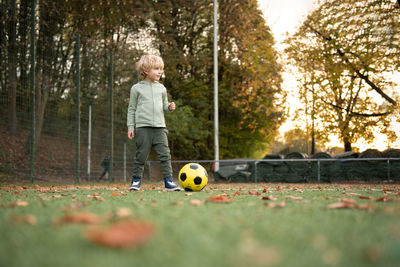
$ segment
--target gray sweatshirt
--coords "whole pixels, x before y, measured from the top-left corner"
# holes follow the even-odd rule
[[[130,98],[127,115],[127,126],[129,131],[139,127],[166,127],[164,115],[164,111],[169,111],[168,106],[168,101],[166,89],[161,83],[157,82],[150,83],[144,80],[132,86],[130,93]]]

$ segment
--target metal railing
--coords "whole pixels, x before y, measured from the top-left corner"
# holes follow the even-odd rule
[[[320,158],[322,159],[314,158],[309,159],[263,159],[259,160],[245,159],[239,159],[219,160],[218,163],[253,163],[254,167],[254,181],[258,183],[258,165],[261,163],[274,163],[278,162],[282,163],[291,162],[303,162],[309,164],[313,162],[317,162],[317,182],[320,183],[321,181],[321,162],[337,162],[341,163],[346,162],[355,162],[380,161],[386,162],[387,170],[387,177],[389,181],[391,177],[391,162],[396,161],[400,161],[400,158]],[[215,163],[215,160],[172,160],[171,163],[190,163],[192,162],[201,164],[202,163]],[[148,178],[150,182],[152,164],[161,162],[157,160],[148,160],[146,164],[147,164]]]

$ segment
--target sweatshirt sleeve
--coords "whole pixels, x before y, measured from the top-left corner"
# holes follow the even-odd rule
[[[165,86],[164,89],[162,96],[163,106],[163,110],[168,112],[170,111],[168,107],[168,98]]]
[[[135,115],[137,107],[137,91],[134,85],[131,89],[130,94],[130,98],[127,113],[127,124],[128,130],[134,130],[135,126]]]

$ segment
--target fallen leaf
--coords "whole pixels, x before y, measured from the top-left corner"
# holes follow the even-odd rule
[[[16,215],[12,215],[12,218],[14,222],[19,223],[27,223],[32,225],[36,225],[37,224],[37,220],[35,216],[33,215],[26,215],[22,216]]]
[[[329,209],[346,208],[352,208],[353,206],[353,204],[344,202],[337,202],[335,203],[330,204],[325,208]]]
[[[304,198],[302,197],[298,197],[289,195],[288,198],[290,198],[296,200],[300,200]]]
[[[356,207],[359,209],[364,209],[369,211],[373,208],[373,204],[371,203],[367,203],[365,204],[361,204]]]
[[[351,193],[345,193],[346,195],[355,196],[361,196],[361,194],[357,193],[349,192]]]
[[[116,214],[119,218],[128,218],[131,214],[132,213],[130,208],[124,207],[117,209]]]
[[[231,200],[226,194],[220,194],[222,195],[218,195],[212,196],[206,199],[209,201],[216,203],[230,203],[232,202],[232,198]]]
[[[395,209],[392,207],[391,207],[386,206],[382,208],[382,211],[385,213],[389,214],[393,214],[395,213]]]
[[[175,206],[179,206],[183,205],[183,202],[181,201],[176,201],[178,202],[173,202],[172,205]]]
[[[286,202],[284,201],[277,203],[268,202],[263,204],[267,207],[274,208],[282,208],[286,206]]]
[[[369,200],[373,200],[374,202],[375,198],[371,196],[364,196],[360,195],[359,198],[362,199]]]
[[[105,201],[105,198],[99,196],[99,194],[95,193],[92,195],[88,195],[87,197],[92,199],[94,200],[101,201]]]
[[[75,223],[92,224],[96,224],[102,222],[101,218],[97,215],[89,212],[80,212],[82,213],[70,214],[66,214],[62,217],[55,220],[54,223],[58,225],[62,224],[63,223]]]
[[[260,192],[252,191],[247,192],[250,194],[248,195],[261,195],[261,193]]]
[[[259,199],[263,200],[277,200],[278,198],[278,197],[271,195],[269,196],[264,196]]]
[[[351,198],[338,198],[338,201],[350,204],[355,204],[357,203],[355,199]]]
[[[377,199],[374,201],[380,202],[384,202],[393,201],[393,198],[386,197],[382,197]]]
[[[85,236],[87,239],[95,244],[107,247],[116,248],[123,249],[121,248],[137,247],[149,241],[154,235],[156,231],[155,227],[151,224],[146,222],[128,221],[121,221],[123,222],[118,222],[106,228],[93,227],[86,229]]]
[[[235,196],[240,196],[241,194],[240,190],[237,191],[231,195]]]
[[[185,196],[192,196],[194,194],[192,193],[185,193]]]
[[[118,193],[111,193],[110,196],[120,196],[120,194]]]
[[[195,199],[191,199],[193,200],[190,200],[190,204],[196,206],[197,206],[201,205],[205,202],[200,200]]]
[[[22,207],[27,206],[30,204],[26,201],[20,200],[18,200],[9,204],[11,205],[9,206],[14,207]]]

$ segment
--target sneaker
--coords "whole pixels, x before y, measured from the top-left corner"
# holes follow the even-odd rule
[[[164,177],[165,189],[167,191],[181,191],[182,189],[176,185],[171,177],[166,177],[165,179]]]
[[[132,178],[131,187],[130,185],[129,190],[133,191],[137,191],[140,190],[141,182],[141,178],[134,177]]]

